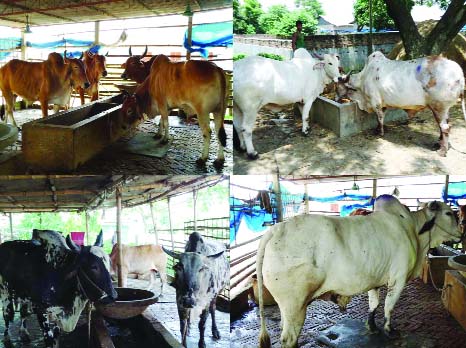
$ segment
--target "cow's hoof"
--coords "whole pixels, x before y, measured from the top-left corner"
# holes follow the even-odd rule
[[[217,328],[213,329],[212,330],[212,335],[215,340],[219,340],[221,337],[219,332]]]
[[[310,133],[308,130],[306,131],[301,132],[301,135],[304,137],[308,137]]]
[[[254,160],[258,159],[259,155],[258,152],[255,151],[254,153],[250,154],[248,152],[248,159],[253,160]]]
[[[390,339],[396,339],[400,337],[400,335],[399,331],[394,329],[390,329],[390,331],[389,331],[385,329],[384,328],[383,332],[386,337]]]
[[[169,141],[169,139],[164,137],[162,137],[160,141],[161,144],[167,144]]]
[[[242,153],[246,152],[246,148],[240,147],[242,146],[238,146],[234,148],[239,152]]]
[[[445,148],[441,148],[436,152],[440,155],[438,156],[445,157],[447,156],[447,150],[443,149]]]
[[[158,133],[157,132],[154,136],[155,139],[159,139],[162,138],[162,135]]]
[[[372,322],[368,320],[365,324],[366,327],[370,333],[379,333],[380,331],[378,327],[376,326],[375,322],[372,321]]]
[[[201,167],[205,167],[206,165],[206,159],[198,158],[196,161],[197,166]]]
[[[200,340],[198,344],[198,348],[206,348],[206,346],[204,340]]]
[[[219,170],[223,168],[224,166],[224,161],[225,163],[224,159],[216,159],[213,163],[214,167]]]

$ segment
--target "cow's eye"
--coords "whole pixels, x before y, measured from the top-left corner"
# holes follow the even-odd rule
[[[333,65],[333,63],[329,62],[329,65]]]
[[[446,215],[451,216],[454,214],[451,212],[447,212]]]

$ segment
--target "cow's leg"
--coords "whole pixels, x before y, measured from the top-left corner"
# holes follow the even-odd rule
[[[210,304],[209,309],[211,315],[212,323],[212,334],[213,338],[217,340],[221,338],[221,337],[216,324],[215,314],[216,308],[216,300],[217,296],[215,296],[213,300],[212,300]]]
[[[10,298],[4,298],[2,301],[3,317],[5,322],[5,326],[4,337],[5,342],[10,342],[9,328],[10,322],[13,322],[14,318],[14,311],[13,300]]]
[[[38,321],[43,333],[43,336],[46,348],[58,348],[58,338],[60,334],[60,330],[58,326],[50,324],[49,318],[47,314],[40,310],[37,313]]]
[[[241,131],[242,127],[243,119],[243,114],[241,110],[238,106],[234,104],[233,107],[233,120],[234,132],[236,132],[237,138],[237,142],[234,136],[233,140],[233,144],[235,149],[241,152],[246,152],[246,147],[244,139],[243,132]]]
[[[85,103],[85,101],[84,90],[80,87],[78,87],[77,89],[79,93],[81,104],[82,105],[86,104]]]
[[[160,272],[159,270],[159,274],[158,272],[160,278],[161,284],[161,291],[160,296],[164,296],[163,295],[164,282],[165,283],[167,282],[166,273],[164,271]]]
[[[282,326],[283,324],[282,333],[280,339],[282,348],[296,348],[299,346],[297,344],[299,335],[303,326],[306,314],[307,304],[305,303],[300,303],[296,299],[292,299],[285,302],[283,302],[279,305],[282,316]]]
[[[384,135],[384,112],[381,107],[378,106],[374,108],[377,116],[378,124],[378,126],[377,131],[379,135],[383,137]]]
[[[218,143],[218,147],[217,156],[216,160],[214,162],[214,166],[218,168],[222,167],[224,163],[224,148],[226,145],[226,134],[223,123],[224,115],[218,114],[214,114],[214,121]]]
[[[40,99],[41,109],[42,113],[42,117],[45,118],[48,116],[48,100],[44,99]]]
[[[29,313],[28,309],[29,305],[28,303],[23,301],[20,306],[20,313],[21,321],[20,332],[20,336],[23,341],[29,342],[30,340],[30,335],[27,329],[26,324],[26,320],[29,315]]]
[[[439,141],[440,148],[438,152],[440,156],[445,157],[449,148],[449,136],[450,126],[448,123],[449,114],[448,113],[449,108],[439,107],[438,108],[432,107],[431,109],[433,113],[435,119],[438,125],[440,130],[440,134]]]
[[[392,338],[397,337],[397,332],[392,328],[391,321],[391,314],[400,296],[406,282],[403,280],[407,277],[402,277],[388,284],[387,293],[385,301],[384,313],[385,317],[384,329],[384,333],[387,337]]]
[[[206,347],[204,338],[205,330],[205,324],[208,316],[208,312],[207,308],[203,310],[200,316],[199,327],[198,325],[199,329],[200,338],[198,344],[198,348],[204,348]]]
[[[15,97],[13,93],[8,91],[3,90],[5,91],[2,91],[5,101],[6,105],[6,113],[5,122],[8,123],[8,119],[11,118],[12,125],[16,127],[17,127],[16,121],[15,120],[13,116],[13,112]]]
[[[311,100],[307,101],[302,109],[302,131],[304,135],[308,135],[309,133],[309,113],[312,106],[313,102],[315,99],[316,98],[311,98]]]
[[[128,268],[123,266],[122,269],[122,287],[127,287],[127,282],[128,272],[129,274]]]
[[[253,160],[259,158],[258,152],[254,148],[252,138],[252,134],[255,124],[258,110],[252,108],[252,109],[244,111],[243,116],[243,121],[239,130],[242,135],[246,149],[247,154],[249,159]],[[241,135],[239,135],[239,136],[241,140]]]
[[[180,330],[182,341],[182,346],[187,347],[186,341],[186,337],[188,333],[188,325],[190,313],[190,310],[185,308],[179,307],[178,311],[180,323]]]
[[[201,157],[195,162],[200,166],[204,166],[208,158],[209,152],[210,142],[211,138],[210,119],[209,115],[204,112],[196,112],[198,116],[198,120],[199,126],[201,129],[202,134],[203,138],[203,147]],[[222,152],[223,154],[223,150],[222,148]]]
[[[168,110],[161,110],[161,120],[162,128],[160,129],[161,135],[161,143],[165,144],[169,142],[169,117]]]
[[[378,331],[377,327],[375,323],[375,314],[377,307],[378,309],[379,301],[379,289],[373,289],[368,291],[369,305],[369,313],[367,322],[367,326],[371,332],[376,332]]]
[[[58,113],[60,110],[60,105],[56,104],[53,105],[53,110],[54,114]]]
[[[149,280],[149,284],[147,288],[147,290],[153,289],[151,288],[154,286],[156,275],[156,271],[154,270],[150,270]]]

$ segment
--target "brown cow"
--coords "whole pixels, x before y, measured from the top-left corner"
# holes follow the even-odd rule
[[[463,235],[463,237],[461,241],[462,247],[461,249],[463,253],[466,252],[466,233],[465,235],[466,227],[466,205],[462,205],[464,206],[459,206],[458,215],[458,222],[462,231]]]
[[[48,60],[41,62],[29,62],[16,59],[11,60],[0,69],[0,89],[6,101],[6,122],[11,116],[12,124],[16,126],[13,113],[15,94],[20,96],[30,102],[38,100],[40,101],[43,118],[48,116],[48,104],[54,104],[54,111],[57,112],[60,106],[64,106],[69,103],[71,92],[73,87],[77,87],[88,88],[90,84],[86,76],[84,66],[81,60],[72,58],[63,58],[60,54],[53,52],[48,55]]]
[[[348,215],[351,216],[366,216],[372,213],[373,211],[362,208],[358,208],[354,210]]]
[[[94,54],[88,51],[87,50],[84,54],[83,62],[85,67],[86,73],[90,83],[90,87],[86,91],[91,98],[91,102],[99,99],[99,82],[101,78],[107,76],[106,63],[106,59],[104,55]],[[83,106],[85,102],[84,95],[84,89],[78,87],[77,90],[80,96],[81,103]]]
[[[143,61],[142,58],[144,58],[147,53],[148,47],[146,46],[145,50],[142,55],[132,55],[131,46],[129,49],[129,58],[121,66],[124,70],[120,78],[133,80],[140,84],[149,76],[151,67],[154,60],[156,59],[157,55],[151,57],[150,61]]]
[[[127,277],[129,273],[135,273],[139,275],[150,273],[150,282],[148,288],[149,290],[155,281],[154,277],[154,273],[158,272],[161,282],[161,293],[163,293],[163,285],[167,282],[166,273],[166,268],[167,258],[161,247],[158,245],[148,245],[132,246],[122,245],[123,254],[122,261],[123,287],[125,287],[127,282]],[[115,244],[111,252],[110,257],[112,266],[112,270],[117,275],[118,254],[118,244]]]
[[[161,118],[158,136],[162,136],[162,142],[167,142],[169,138],[168,115],[169,110],[182,106],[192,111],[188,114],[197,114],[199,123],[204,139],[202,154],[197,161],[198,165],[205,165],[208,157],[211,134],[209,113],[213,112],[216,131],[219,143],[217,158],[213,164],[218,168],[223,166],[224,158],[223,148],[226,144],[226,133],[223,125],[227,99],[227,81],[223,70],[211,62],[191,60],[184,62],[171,62],[166,55],[158,55],[152,65],[150,74],[136,90],[135,94],[126,98],[123,104],[121,113],[123,117],[113,125],[124,129],[136,125],[142,118],[145,113],[150,119],[160,114]]]

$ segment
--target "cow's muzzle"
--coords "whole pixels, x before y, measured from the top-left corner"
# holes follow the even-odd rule
[[[126,80],[127,78],[127,77],[126,73],[122,73],[121,76],[121,78]]]
[[[84,88],[86,89],[90,87],[90,84],[87,80],[84,84]]]
[[[105,69],[102,73],[102,76],[105,77],[107,76],[107,72]]]

